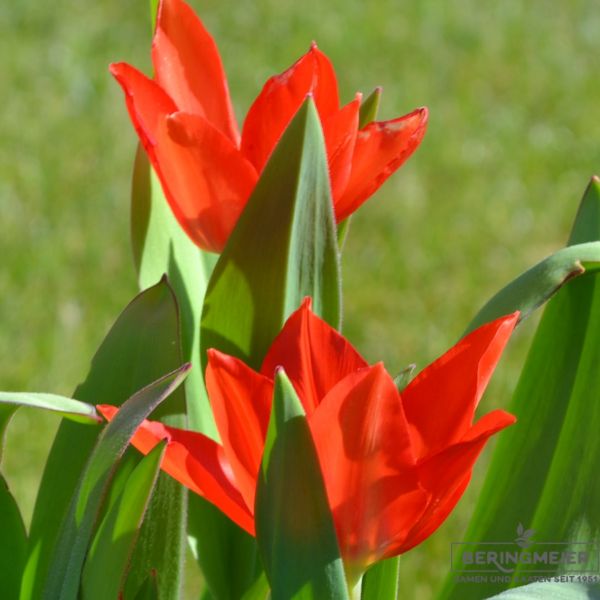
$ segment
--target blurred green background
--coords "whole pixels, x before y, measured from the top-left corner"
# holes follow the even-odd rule
[[[600,8],[592,1],[505,0],[494,3],[475,0],[359,1],[199,0],[192,3],[219,43],[239,120],[267,77],[288,67],[315,39],[337,68],[343,100],[351,99],[355,91],[385,87],[380,117],[392,118],[423,104],[430,108],[430,128],[418,153],[354,217],[344,255],[345,333],[370,361],[383,359],[392,373],[415,361],[421,368],[453,343],[480,304],[511,278],[564,243],[580,197],[590,176],[600,169]],[[129,184],[136,138],[125,111],[122,94],[106,70],[110,61],[124,60],[148,71],[150,34],[147,0],[105,0],[94,2],[19,0],[0,4],[0,258],[0,389],[46,391],[69,395],[84,376],[91,356],[114,319],[136,291],[128,237]],[[403,598],[428,599],[449,566],[449,542],[461,540],[485,470],[485,455],[460,506],[435,536],[402,559]],[[41,467],[58,421],[50,416],[21,410],[9,431],[4,468],[29,520]],[[484,402],[486,407],[507,405],[536,322],[532,318],[514,338]]]

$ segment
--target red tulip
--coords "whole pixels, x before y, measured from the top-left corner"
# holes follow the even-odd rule
[[[381,363],[369,366],[348,341],[312,312],[309,299],[288,320],[271,347],[258,374],[238,359],[211,349],[205,378],[222,445],[200,434],[146,421],[133,438],[133,445],[147,454],[161,438],[169,440],[162,468],[180,482],[213,503],[241,527],[254,535],[254,503],[257,480],[270,413],[275,369],[283,367],[302,402],[317,452],[344,562],[358,572],[377,560],[405,552],[433,533],[449,514],[467,487],[475,461],[490,436],[516,421],[512,415],[497,409],[473,423],[474,412],[517,321],[518,313],[501,318],[475,330],[425,369],[400,393]],[[106,405],[97,408],[110,420],[118,409]]]
[[[215,42],[190,7],[181,0],[161,0],[152,47],[152,59],[155,75],[152,80],[126,63],[111,64],[111,71],[125,91],[127,106],[134,126],[158,176],[173,212],[192,240],[203,249],[219,252],[223,249],[276,143],[308,94],[313,95],[324,131],[335,210],[338,222],[348,217],[413,153],[424,135],[428,110],[422,108],[398,119],[372,123],[358,130],[360,95],[340,109],[336,78],[330,60],[314,46],[289,69],[268,81],[248,112],[240,138],[223,67]]]

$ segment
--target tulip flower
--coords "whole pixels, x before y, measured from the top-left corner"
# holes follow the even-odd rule
[[[409,157],[419,144],[425,132],[427,112],[424,107],[394,120],[370,123],[359,130],[360,94],[347,105],[340,107],[336,77],[330,61],[315,45],[288,70],[269,79],[248,112],[240,136],[220,55],[213,39],[190,7],[181,0],[161,0],[152,47],[152,60],[155,74],[152,80],[126,63],[111,64],[111,71],[124,90],[131,119],[159,179],[172,210],[182,227],[198,246],[209,251],[222,251],[275,145],[308,94],[314,98],[324,132],[335,213],[339,223],[348,217]]]
[[[260,372],[256,372],[238,359],[211,349],[206,375],[207,388],[222,444],[200,434],[146,421],[133,437],[133,445],[146,454],[163,438],[169,440],[162,468],[185,486],[209,500],[249,533],[254,534],[254,506],[257,481],[270,415],[275,371],[283,367],[302,403],[314,441],[344,563],[357,573],[376,561],[406,552],[432,534],[448,516],[468,485],[473,465],[490,436],[516,421],[513,416],[501,410],[492,411],[473,423],[474,412],[517,321],[518,313],[495,320],[470,333],[436,361],[429,365],[400,393],[381,363],[369,366],[345,338],[312,313],[309,298],[288,320],[266,355]],[[104,404],[97,409],[110,420],[118,409]]]

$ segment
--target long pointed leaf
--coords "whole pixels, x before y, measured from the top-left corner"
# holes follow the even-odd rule
[[[197,248],[184,232],[171,212],[156,175],[152,172],[146,154],[139,147],[135,161],[132,186],[131,231],[134,261],[138,274],[138,283],[142,290],[152,285],[166,273],[177,299],[180,310],[183,359],[192,363],[192,369],[185,385],[188,402],[188,426],[215,438],[216,429],[205,390],[200,362],[200,317],[206,286],[215,261],[211,256]]]
[[[339,260],[323,136],[314,102],[308,98],[292,121],[273,153],[210,279],[202,314],[201,331],[202,360],[206,361],[206,349],[213,347],[241,358],[255,369],[259,366],[270,344],[291,312],[298,308],[304,296],[312,295],[314,311],[335,327],[339,327],[340,305]]]
[[[187,364],[179,369],[141,390],[125,402],[115,417],[103,430],[90,456],[71,502],[67,516],[61,527],[53,553],[47,580],[44,587],[43,598],[50,600],[58,598],[64,600],[77,599],[81,578],[81,572],[96,521],[112,475],[131,438],[139,426],[159,404],[169,396],[183,380],[191,367]]]
[[[271,588],[273,600],[294,599],[319,600],[348,599],[347,588],[333,521],[315,448],[302,406],[291,384],[281,370],[276,376],[273,404],[256,494],[256,522],[257,540]]]
[[[202,360],[206,360],[206,349],[212,347],[244,359],[250,365],[259,366],[268,346],[279,331],[288,315],[298,307],[304,296],[312,296],[314,310],[335,326],[339,325],[340,311],[339,261],[324,142],[319,119],[312,101],[307,101],[292,121],[273,153],[213,272],[206,295],[201,324]],[[189,528],[208,587],[218,599],[237,599],[249,588],[260,571],[255,541],[201,499],[194,498],[191,504]],[[227,568],[236,572],[236,579],[228,575]]]
[[[63,417],[77,422],[88,423],[98,423],[102,421],[97,413],[94,406],[80,401],[58,395],[43,393],[17,392],[0,392],[0,404],[12,405],[16,408],[21,407],[39,408],[59,413]]]
[[[565,283],[589,271],[592,272],[600,270],[600,241],[594,241],[570,246],[560,250],[545,259],[518,277],[494,296],[480,311],[469,325],[465,334],[488,322],[517,310],[521,311],[520,320],[524,319],[534,310],[540,306],[558,291]]]
[[[558,542],[564,550],[573,542],[600,544],[600,486],[598,482],[600,411],[600,282],[596,276],[580,278],[566,285],[548,304],[540,322],[509,410],[517,416],[518,423],[500,437],[465,540],[471,542],[469,552],[490,550],[489,543],[509,543],[503,549],[520,549],[516,542],[519,524],[535,529],[535,542]],[[586,191],[568,243],[581,244],[600,237],[600,182],[594,178]],[[448,578],[442,597],[460,600],[477,600],[505,589],[510,583],[490,581],[476,585],[456,581],[456,573]]]
[[[91,545],[82,574],[82,599],[87,600],[104,600],[108,598],[117,598],[124,582],[125,574],[139,528],[151,495],[155,485],[166,446],[166,440],[156,446],[148,455],[143,458],[129,476],[121,492],[119,499],[108,512],[102,522]]]
[[[164,374],[176,368],[182,363],[179,346],[177,306],[173,294],[165,280],[136,297],[118,318],[95,355],[86,381],[75,390],[74,397],[92,404],[108,403],[119,405],[138,390]],[[99,428],[63,420],[60,426],[48,459],[38,494],[31,525],[28,547],[28,555],[21,592],[21,600],[38,600],[41,596],[40,584],[45,580],[54,544],[82,470],[98,436]],[[167,550],[161,556],[160,567],[162,571],[175,569],[183,552],[181,545],[181,531],[172,530],[165,542]],[[185,411],[185,399],[181,387],[166,405],[157,412],[177,424]],[[175,496],[170,513],[183,512],[185,494],[180,486],[162,473],[160,477]],[[178,581],[169,591],[164,576],[160,581],[162,592],[175,593],[179,588]],[[147,577],[151,567],[144,570],[143,580]]]

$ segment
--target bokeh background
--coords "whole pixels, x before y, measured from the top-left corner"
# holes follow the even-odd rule
[[[455,341],[476,310],[496,290],[533,263],[564,244],[580,198],[590,176],[600,168],[600,8],[591,0],[481,2],[477,0],[371,0],[302,0],[192,0],[194,6],[219,43],[239,121],[267,77],[288,67],[315,39],[336,65],[343,99],[384,86],[381,118],[392,118],[425,104],[430,108],[430,127],[419,151],[354,217],[344,255],[345,333],[370,361],[383,359],[392,373],[413,362],[422,368]],[[149,71],[150,30],[147,0],[56,1],[21,0],[0,3],[0,389],[46,391],[69,395],[84,376],[93,352],[122,308],[136,292],[128,233],[130,175],[136,139],[126,114],[121,91],[107,73],[110,61],[124,60]],[[461,541],[484,474],[488,452],[476,469],[474,482],[450,519],[431,539],[402,558],[403,599],[429,599],[448,570],[450,541]],[[21,410],[9,431],[4,462],[11,486],[29,519],[43,462],[58,422],[55,417]],[[536,323],[535,317],[523,325],[511,343],[484,402],[486,408],[507,406]]]

